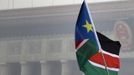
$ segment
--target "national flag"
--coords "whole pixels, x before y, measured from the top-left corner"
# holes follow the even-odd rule
[[[88,10],[88,8],[86,2],[84,1],[81,7],[77,21],[76,25],[75,34],[75,46],[77,50],[76,54],[78,63],[79,65],[80,70],[84,72],[85,74],[86,75],[118,75],[119,67],[120,69],[119,60],[119,54],[120,46],[121,46],[119,42],[117,41],[113,41],[109,39],[103,35],[97,32],[97,34],[93,23],[91,16]]]

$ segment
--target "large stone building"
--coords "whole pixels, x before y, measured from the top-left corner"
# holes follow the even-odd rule
[[[80,6],[79,4],[74,4],[76,5],[57,6],[45,7],[33,8],[19,9],[9,10],[5,10],[0,11],[0,75],[81,75],[83,74],[79,71],[78,66],[76,61],[74,45],[74,34],[75,24],[78,14]],[[88,6],[90,6],[95,25],[96,25],[96,29],[110,38],[114,40],[118,40],[121,41],[122,46],[121,51],[121,68],[120,75],[127,75],[125,74],[133,75],[133,69],[134,65],[133,63],[134,55],[133,57],[134,52],[133,47],[133,35],[134,28],[133,30],[134,11],[133,7],[134,3],[133,1],[118,1],[118,2],[96,3],[91,4]],[[119,27],[119,31],[116,31],[119,25],[124,25]],[[10,7],[17,6],[22,6],[18,4],[12,6]],[[10,6],[10,2],[11,0],[7,0],[9,4],[9,8]],[[122,28],[123,27],[127,33],[125,33]],[[120,31],[124,32],[123,34],[119,32]],[[128,37],[126,39],[126,36],[130,36]],[[14,1],[18,2],[16,1],[18,0],[13,0]],[[3,8],[4,10],[4,5],[3,4]],[[120,36],[122,37],[124,38],[120,38]],[[23,0],[26,1],[28,0]],[[35,0],[30,0],[33,1]]]

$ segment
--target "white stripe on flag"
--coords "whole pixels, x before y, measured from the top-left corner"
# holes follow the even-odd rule
[[[78,45],[77,50],[82,46],[89,40],[87,39],[85,39]]]
[[[119,58],[119,56],[115,54],[110,53],[103,50],[100,50],[101,52],[107,55],[114,57]]]

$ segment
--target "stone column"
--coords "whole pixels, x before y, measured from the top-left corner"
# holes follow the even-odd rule
[[[40,61],[41,65],[41,75],[49,75],[50,70],[49,66],[48,66],[46,61]]]
[[[62,63],[61,67],[62,65],[61,71],[61,75],[72,75],[70,74],[69,63],[68,64],[67,60],[61,60],[61,65]]]
[[[26,62],[21,62],[21,75],[30,75],[30,68]]]
[[[0,75],[8,75],[8,67],[6,63],[0,63]]]

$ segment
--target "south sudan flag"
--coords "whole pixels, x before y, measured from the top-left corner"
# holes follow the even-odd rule
[[[101,34],[97,32],[97,34],[95,28],[91,19],[91,15],[89,15],[89,13],[86,2],[84,1],[81,7],[77,21],[76,25],[75,34],[75,45],[77,50],[76,54],[78,63],[80,70],[84,72],[85,74],[86,75],[118,75],[119,67],[120,69],[119,58],[119,54],[120,46],[121,46],[119,42],[117,41],[113,41]]]

